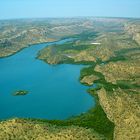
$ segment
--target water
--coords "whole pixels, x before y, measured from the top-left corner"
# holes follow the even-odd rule
[[[0,59],[0,119],[4,119],[16,117],[38,118],[55,119],[65,119],[69,117],[77,115],[81,113],[85,112],[94,106],[94,99],[90,95],[86,93],[87,87],[80,84],[78,80],[80,73],[80,69],[84,66],[78,65],[70,65],[66,64],[53,66],[49,65],[42,61],[35,58],[38,51],[47,45],[54,44],[54,43],[46,43],[42,44],[33,45],[12,56],[5,58]],[[12,94],[18,90],[28,90],[29,94],[22,96],[13,96]],[[68,40],[62,40],[55,43],[59,44],[63,43]]]

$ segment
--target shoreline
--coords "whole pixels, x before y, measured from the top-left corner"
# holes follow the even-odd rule
[[[106,114],[103,110],[99,102],[98,96],[92,92],[93,93],[86,92],[90,95],[95,98],[95,106],[91,108],[85,112],[78,115],[72,116],[66,119],[62,120],[54,120],[52,119],[50,120],[39,118],[40,119],[36,118],[18,118],[21,119],[34,120],[34,121],[38,120],[42,122],[46,122],[56,125],[60,126],[62,125],[66,126],[73,125],[85,127],[88,127],[96,130],[96,125],[91,124],[93,123],[93,122],[101,127],[98,127],[101,129],[97,130],[97,132],[100,131],[105,131],[104,129],[106,128],[102,128],[102,125],[104,124],[100,124],[100,120],[101,122],[103,121],[107,122],[107,126],[109,124],[111,124],[113,128],[114,127],[112,122],[107,118]],[[1,59],[6,57],[10,57],[10,56],[15,54],[21,51],[26,48],[30,47],[30,46],[38,44],[50,43],[52,42],[43,42],[41,43],[37,43],[28,45],[28,46],[23,48],[16,52],[8,56],[7,56],[0,58]],[[8,119],[0,120],[0,122],[6,120],[4,121],[9,120],[13,118],[11,118]],[[53,41],[52,43],[54,43],[63,40],[61,39],[57,41]],[[83,122],[83,118],[87,119],[86,120],[86,122]],[[79,82],[83,85],[85,85],[80,82],[80,76],[79,78]],[[80,62],[78,63],[84,65],[82,64],[84,63]],[[88,66],[91,66],[91,64],[88,64]],[[76,65],[78,64],[74,63],[72,63]],[[113,132],[110,129],[111,133]],[[70,63],[68,62],[68,64],[72,64]],[[95,120],[93,119],[95,116]],[[79,121],[75,121],[75,119],[77,120]],[[106,126],[106,122],[105,125],[103,126]],[[110,133],[109,131],[107,134]],[[82,67],[81,71],[83,69]],[[89,86],[88,86],[89,88],[91,87]],[[94,63],[96,62],[91,62]],[[64,64],[66,64],[65,62]],[[81,77],[81,74],[80,75]],[[96,92],[96,89],[95,90]]]
[[[59,38],[61,39],[56,40],[58,39],[55,40],[54,38],[54,41],[50,41],[42,42],[35,43],[27,44],[26,47],[24,47],[20,49],[15,52],[14,52],[11,54],[3,56],[0,56],[0,59],[2,59],[15,55],[17,53],[18,53],[24,49],[31,47],[34,45],[36,45],[48,43],[54,43],[58,42],[62,40],[73,39],[71,38]]]
[[[15,55],[15,54],[20,52],[24,49],[31,47],[34,45],[42,44],[49,43],[54,43],[61,40],[62,39],[58,40],[52,41],[37,43],[29,44],[25,45],[27,46],[20,49],[15,52],[14,52],[11,54],[6,55],[4,56],[0,56],[0,59],[8,58],[9,57]]]
[[[76,126],[88,129],[91,129],[95,131],[99,134],[102,135],[109,140],[112,140],[113,138],[115,124],[109,120],[106,114],[100,104],[99,97],[98,99],[98,95],[95,90],[94,92],[91,90],[87,90],[87,94],[88,94],[93,98],[94,96],[95,100],[95,106],[91,108],[87,111],[78,115],[72,116],[68,118],[62,120],[58,119],[54,119],[40,118],[28,118],[20,117],[22,118],[17,117],[13,117],[6,119],[1,119],[0,122],[3,122],[8,121],[14,119],[24,120],[31,123],[36,124],[34,123],[44,124],[42,125],[48,124],[60,127],[63,127]],[[108,128],[107,130],[105,129]],[[105,130],[105,134],[104,132]]]

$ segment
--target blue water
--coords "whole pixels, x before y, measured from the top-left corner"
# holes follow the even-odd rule
[[[78,80],[80,73],[80,69],[84,66],[80,65],[70,65],[66,64],[60,65],[54,65],[56,66],[49,65],[40,60],[34,58],[37,56],[38,51],[47,45],[53,44],[55,43],[45,43],[41,44],[33,45],[12,56],[5,58],[0,59],[0,119],[5,119],[15,117],[39,118],[54,119],[65,119],[69,117],[77,115],[81,113],[85,112],[94,106],[94,99],[90,95],[86,93],[87,87],[80,84]],[[12,94],[18,90],[28,90],[29,94],[22,96],[13,96]],[[64,41],[55,42],[61,44],[66,40],[62,40]]]

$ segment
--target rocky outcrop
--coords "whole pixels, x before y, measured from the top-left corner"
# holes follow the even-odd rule
[[[133,40],[135,40],[140,46],[140,26],[139,21],[135,21],[135,22],[125,24],[125,30],[132,36]]]
[[[97,76],[93,75],[87,75],[89,76],[85,76],[79,81],[83,84],[85,84],[90,86],[94,84],[93,80],[94,81],[99,79]]]

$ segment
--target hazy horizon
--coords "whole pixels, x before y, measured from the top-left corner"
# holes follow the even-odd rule
[[[9,19],[15,19],[44,18],[64,18],[85,17],[108,17],[129,18],[140,18],[139,12],[140,13],[139,7],[140,3],[140,1],[138,0],[116,0],[118,1],[110,0],[73,0],[69,1],[61,0],[56,1],[56,0],[7,0],[3,0],[5,1],[0,1],[0,20]]]

